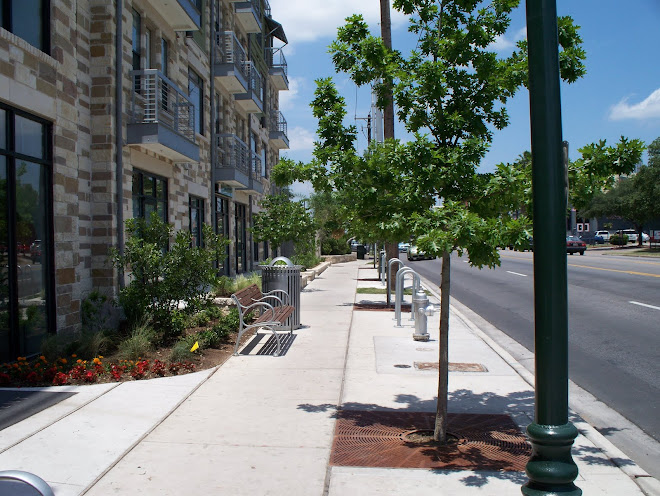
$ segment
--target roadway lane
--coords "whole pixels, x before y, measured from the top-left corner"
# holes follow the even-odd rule
[[[660,260],[604,255],[596,250],[583,255],[568,256],[569,338],[569,373],[572,380],[637,425],[656,440],[660,441],[660,296]],[[495,269],[476,269],[457,256],[452,257],[452,296],[530,350],[534,350],[533,301],[533,253],[502,251],[502,266]],[[440,282],[440,260],[407,263],[436,285]]]

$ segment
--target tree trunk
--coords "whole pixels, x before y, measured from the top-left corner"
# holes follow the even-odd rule
[[[448,394],[448,346],[449,314],[450,292],[450,252],[444,252],[442,256],[441,283],[441,305],[439,335],[439,362],[438,393],[434,434],[434,440],[445,444],[447,440],[447,416]]]

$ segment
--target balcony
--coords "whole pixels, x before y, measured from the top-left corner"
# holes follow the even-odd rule
[[[154,69],[131,72],[132,82],[132,92],[127,130],[127,145],[134,147],[147,149],[166,157],[176,162],[199,162],[199,147],[195,141],[195,107],[186,94],[160,72]]]
[[[250,186],[251,174],[250,152],[248,146],[235,135],[225,134],[217,135],[216,150],[217,161],[216,165],[215,180],[236,188],[245,189]]]
[[[287,134],[287,123],[280,111],[271,111],[269,131],[269,139],[272,145],[279,149],[289,149],[289,142]]]
[[[170,26],[176,31],[198,31],[201,27],[201,0],[147,0],[163,17]]]
[[[252,61],[248,61],[244,66],[248,77],[248,88],[247,92],[240,94],[235,94],[234,98],[239,106],[248,113],[259,113],[263,112],[263,90],[264,86],[263,82],[263,78]]]
[[[231,94],[242,93],[247,93],[249,86],[248,75],[246,71],[246,64],[247,56],[243,47],[233,31],[227,31],[216,33],[215,40],[216,46],[213,71],[215,80],[219,85],[223,87]]]
[[[262,175],[262,162],[260,157],[254,152],[252,152],[251,176],[249,190],[257,194],[262,194],[264,190],[263,185],[261,181]]]
[[[266,59],[269,69],[269,74],[274,87],[278,90],[281,91],[289,90],[288,72],[288,68],[286,60],[281,48],[266,48],[266,54],[265,52]]]
[[[234,2],[235,15],[247,33],[259,33],[263,30],[262,21],[263,15],[262,4],[262,0],[250,0],[246,1]]]

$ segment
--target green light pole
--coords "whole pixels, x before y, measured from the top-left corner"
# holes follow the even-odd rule
[[[521,488],[525,496],[579,496],[583,493],[573,482],[579,473],[571,455],[571,448],[578,431],[568,420],[568,331],[567,264],[565,246],[565,216],[567,203],[563,162],[556,0],[526,0],[527,19],[532,156],[532,173],[534,217],[535,373],[536,382],[535,421],[526,429],[533,449],[525,470],[530,480]]]

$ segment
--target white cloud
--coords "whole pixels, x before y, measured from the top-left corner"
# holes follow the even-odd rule
[[[508,51],[512,51],[515,47],[516,42],[522,39],[525,39],[527,32],[526,27],[525,27],[518,30],[512,37],[508,37],[505,35],[500,35],[496,36],[495,41],[489,47],[498,52]]]
[[[315,133],[308,130],[308,129],[298,126],[289,129],[288,134],[290,146],[289,150],[291,151],[312,150],[314,146],[314,142],[316,137]]]
[[[660,87],[654,91],[644,100],[636,104],[628,104],[629,97],[623,99],[618,103],[611,107],[609,116],[610,120],[618,120],[631,119],[642,120],[660,117]]]
[[[289,80],[289,91],[283,91],[279,93],[279,110],[285,111],[291,109],[295,107],[295,101],[299,93],[301,86],[304,86],[304,78],[291,77]]]
[[[345,18],[353,14],[362,14],[365,20],[370,26],[375,27],[380,21],[380,3],[374,0],[369,1],[341,0],[270,0],[273,18],[283,25],[289,43],[312,41],[325,38],[334,39],[336,35],[338,27],[344,24]],[[391,16],[393,28],[405,23],[406,16],[392,9]]]

